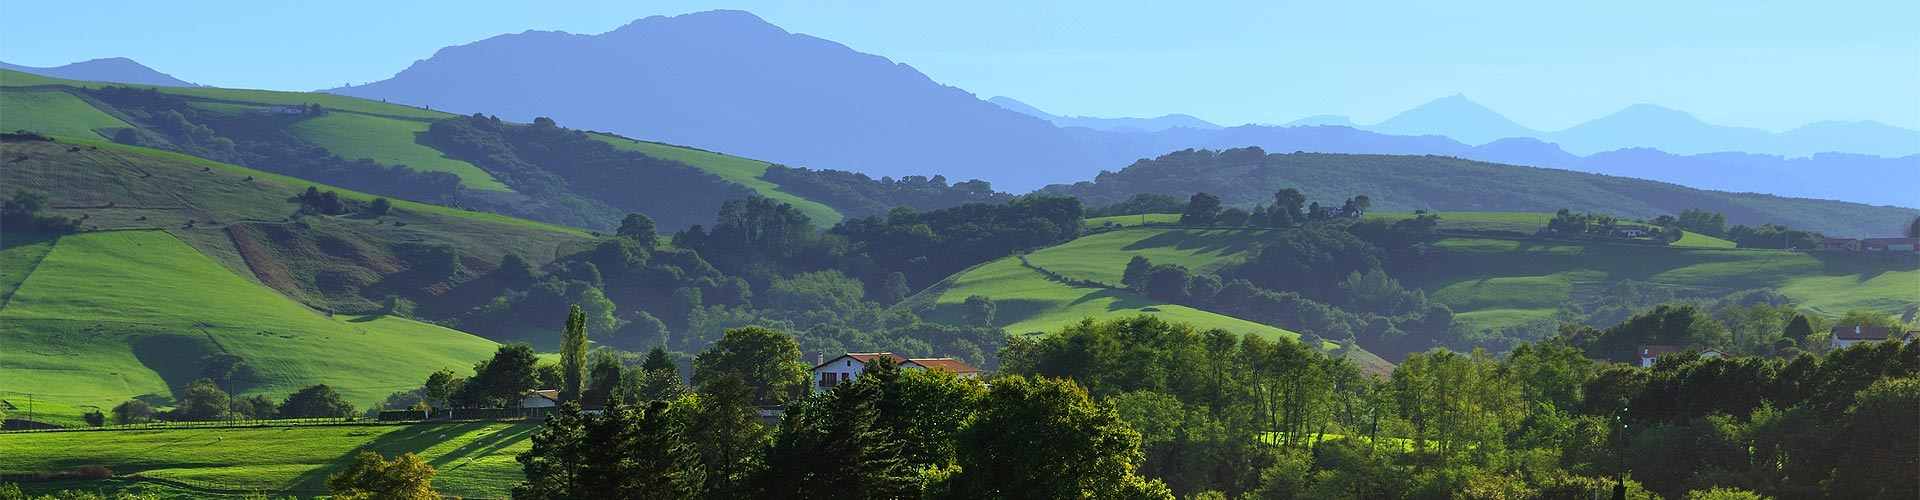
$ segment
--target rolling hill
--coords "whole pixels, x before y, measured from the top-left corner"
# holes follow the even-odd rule
[[[72,424],[85,409],[103,409],[136,396],[166,406],[175,391],[197,377],[204,355],[234,353],[255,367],[260,377],[238,392],[279,398],[303,386],[327,382],[362,408],[440,368],[464,368],[492,351],[493,341],[407,318],[378,314],[388,293],[426,299],[488,269],[509,251],[539,264],[590,238],[579,230],[399,200],[385,216],[299,216],[292,198],[313,183],[182,155],[103,142],[70,139],[52,142],[11,138],[0,145],[0,184],[47,195],[53,214],[79,219],[83,232],[56,236],[7,234],[0,255],[0,351],[0,387],[11,399],[32,391],[41,414]],[[463,270],[443,277],[426,274],[428,243],[452,246]],[[372,196],[336,190],[346,200],[366,203]]]
[[[99,81],[133,84],[180,87],[191,87],[196,85],[160,72],[130,59],[117,57],[88,60],[54,67],[31,67],[0,62],[0,69],[17,71],[62,79]]]
[[[1730,224],[1780,224],[1839,237],[1885,236],[1899,234],[1920,210],[1835,201],[1701,190],[1667,183],[1562,170],[1526,167],[1433,156],[1323,154],[1317,153],[1269,154],[1258,147],[1217,151],[1187,150],[1139,161],[1123,170],[1101,174],[1092,181],[1046,187],[1042,192],[1079,197],[1092,207],[1116,203],[1136,194],[1151,193],[1185,197],[1200,191],[1220,196],[1226,205],[1246,207],[1271,202],[1272,194],[1282,188],[1300,189],[1311,200],[1327,204],[1359,194],[1369,195],[1376,210],[1551,212],[1563,208],[1645,219],[1693,208],[1723,213]]]

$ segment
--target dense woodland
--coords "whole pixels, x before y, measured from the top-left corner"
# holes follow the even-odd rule
[[[883,215],[895,207],[906,207],[918,210],[930,210],[951,207],[969,203],[993,203],[1010,201],[1014,196],[993,190],[990,183],[976,179],[950,184],[944,176],[907,176],[896,180],[887,176],[876,180],[862,173],[825,169],[818,170],[771,165],[761,177],[780,186],[785,191],[827,204],[850,217],[863,217]]]

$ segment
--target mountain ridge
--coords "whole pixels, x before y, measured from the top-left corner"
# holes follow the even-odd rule
[[[196,87],[200,85],[184,81],[127,58],[119,57],[93,59],[52,67],[33,67],[0,62],[0,69],[4,69],[44,76],[74,80],[98,81],[131,84],[176,87]]]

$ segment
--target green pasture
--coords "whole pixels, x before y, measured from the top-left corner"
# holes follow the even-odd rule
[[[1162,303],[1122,290],[1075,287],[1049,280],[1037,271],[1022,266],[1016,258],[1008,257],[974,268],[955,278],[936,300],[932,315],[958,315],[960,306],[969,295],[983,295],[995,300],[997,325],[1014,334],[1049,332],[1089,318],[1100,319],[1150,313],[1168,321],[1188,323],[1199,329],[1219,328],[1243,334],[1252,334],[1270,338],[1286,337],[1297,338],[1298,334],[1283,329],[1184,306]]]
[[[1058,245],[1035,251],[1027,255],[1028,261],[1034,265],[1078,279],[1087,279],[1119,286],[1126,265],[1134,255],[1143,256],[1155,264],[1175,264],[1200,272],[1215,270],[1243,258],[1261,242],[1271,231],[1258,229],[1206,229],[1130,228],[1089,235]]]
[[[0,472],[54,472],[92,465],[107,466],[117,475],[133,475],[177,481],[198,487],[305,496],[325,494],[325,478],[365,449],[391,456],[411,451],[436,468],[435,487],[443,494],[472,498],[504,498],[523,475],[514,457],[530,447],[529,438],[537,425],[475,422],[418,424],[313,426],[214,429],[184,429],[0,434]],[[128,481],[65,481],[58,487],[83,490],[131,488]]]
[[[1124,215],[1088,218],[1083,220],[1083,227],[1090,228],[1104,227],[1110,224],[1120,226],[1138,226],[1146,224],[1174,224],[1179,222],[1182,214],[1160,213],[1150,214]]]
[[[290,132],[310,143],[320,146],[341,157],[351,159],[367,158],[386,165],[406,165],[416,170],[452,173],[460,177],[463,187],[484,191],[511,191],[508,187],[484,170],[470,163],[448,157],[439,151],[416,142],[415,137],[429,128],[430,123],[359,114],[335,112],[299,121],[291,126]]]
[[[131,127],[125,121],[99,110],[81,99],[64,91],[49,89],[11,89],[0,92],[0,131],[28,130],[50,135],[61,135],[92,138],[102,137],[98,130]]]

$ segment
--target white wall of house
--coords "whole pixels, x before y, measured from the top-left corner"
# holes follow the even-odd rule
[[[865,364],[848,356],[844,356],[836,360],[813,370],[811,385],[814,392],[823,392],[829,389],[834,385],[840,383],[847,383],[857,379],[858,375],[864,371]]]
[[[552,400],[538,395],[530,395],[522,399],[521,408],[551,408],[558,405]]]

